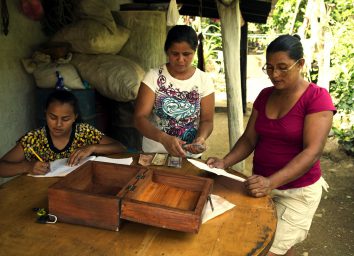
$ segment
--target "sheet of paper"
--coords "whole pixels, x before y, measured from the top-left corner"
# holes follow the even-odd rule
[[[217,195],[215,195],[211,194],[210,196],[211,198],[214,210],[212,210],[211,206],[209,201],[208,200],[203,210],[202,217],[202,223],[204,223],[213,218],[219,215],[220,215],[236,206],[235,204],[231,203],[225,199]]]
[[[96,156],[91,156],[81,160],[79,164],[74,166],[68,166],[67,164],[68,158],[59,159],[54,161],[50,162],[50,170],[47,174],[43,175],[36,175],[28,174],[28,176],[39,177],[61,177],[65,176],[86,162],[90,160],[92,160],[96,158]]]
[[[244,182],[245,180],[244,178],[231,174],[222,169],[216,168],[211,168],[206,164],[196,160],[192,159],[187,159],[188,161],[200,169],[210,172],[214,173],[215,174],[225,176],[235,180],[237,180],[241,182]]]
[[[100,156],[96,157],[97,156],[91,156],[81,160],[79,164],[74,166],[68,166],[67,164],[68,158],[59,159],[54,161],[50,162],[50,170],[47,174],[43,175],[36,175],[28,174],[28,176],[39,177],[61,177],[65,176],[86,162],[91,160],[92,161],[98,161],[111,163],[118,164],[130,165],[133,161],[132,157],[128,158],[118,159]]]
[[[111,158],[102,156],[98,156],[92,161],[97,161],[111,163],[118,164],[129,165],[133,162],[133,158],[132,157],[126,158]]]

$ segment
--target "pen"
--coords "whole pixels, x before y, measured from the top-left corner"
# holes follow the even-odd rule
[[[213,203],[212,202],[211,197],[209,194],[208,198],[207,198],[210,204],[212,211],[214,211]]]
[[[42,158],[34,151],[32,147],[29,147],[29,148],[34,155],[36,156],[39,161],[44,162]]]

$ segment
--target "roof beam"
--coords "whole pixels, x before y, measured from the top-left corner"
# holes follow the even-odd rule
[[[240,9],[243,17],[245,21],[249,22],[262,23],[266,23],[269,14],[272,6],[272,1],[274,6],[277,0],[240,0]],[[219,14],[217,9],[216,0],[176,0],[177,4],[181,5],[179,12],[182,15],[199,16],[211,18],[219,18]],[[171,0],[134,0],[134,3],[144,4],[149,5],[164,4],[168,4]]]

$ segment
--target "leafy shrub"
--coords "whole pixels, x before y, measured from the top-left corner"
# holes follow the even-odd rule
[[[354,135],[354,125],[353,125],[348,129],[339,129],[335,127],[333,127],[333,130],[335,135],[338,139],[338,143],[342,145],[343,149],[345,150],[348,155],[354,156],[354,144],[353,146],[354,140],[353,141]]]
[[[333,98],[338,111],[334,118],[333,129],[335,135],[338,139],[339,144],[343,146],[344,150],[350,155],[354,156],[354,73],[354,44],[353,40],[354,32],[354,17],[353,12],[354,6],[353,2],[344,0],[329,0],[327,4],[330,9],[330,22],[332,34],[335,35],[331,55],[331,70],[333,79],[330,84],[330,92]]]

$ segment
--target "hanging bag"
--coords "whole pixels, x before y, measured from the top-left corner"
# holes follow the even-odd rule
[[[177,5],[176,0],[171,0],[169,6],[167,14],[167,26],[175,26],[177,23],[179,18],[179,14]]]

